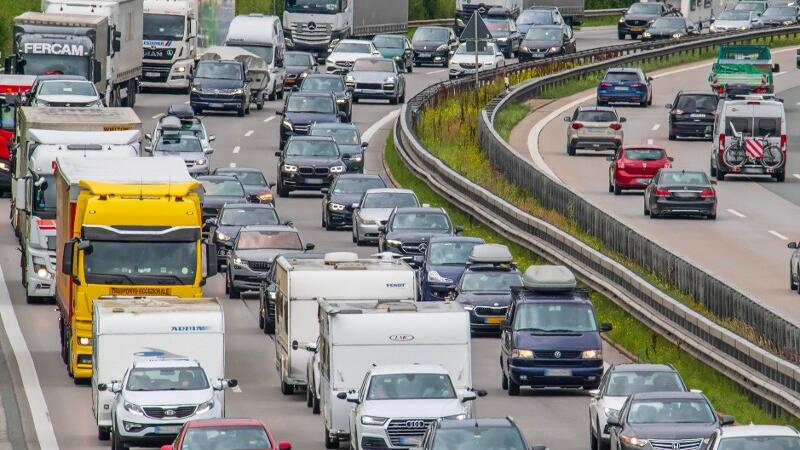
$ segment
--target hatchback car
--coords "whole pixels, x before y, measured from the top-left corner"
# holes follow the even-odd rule
[[[447,67],[450,56],[455,52],[459,45],[459,41],[454,31],[448,27],[436,26],[425,26],[417,28],[414,33],[411,40],[414,53],[414,62],[417,67],[423,64],[433,64]]]
[[[644,199],[644,214],[654,219],[663,215],[700,215],[712,220],[716,219],[717,201],[716,191],[712,185],[716,183],[709,179],[703,171],[689,171],[677,169],[661,169],[654,177],[645,190]]]
[[[352,206],[353,210],[353,234],[352,239],[355,244],[360,245],[368,243],[377,243],[379,236],[379,227],[387,221],[391,213],[395,208],[418,207],[420,203],[414,191],[407,189],[384,188],[380,189],[370,189],[364,193],[359,202],[354,202]]]
[[[278,174],[277,189],[279,197],[285,197],[295,190],[319,190],[324,187],[328,187],[336,175],[344,173],[346,169],[340,151],[333,138],[321,136],[299,136],[290,138],[284,150],[274,153],[278,158]]]
[[[352,90],[353,101],[357,102],[363,99],[386,99],[391,104],[405,103],[406,85],[404,74],[399,72],[396,63],[390,59],[380,58],[361,58],[356,60],[350,72],[346,75],[345,80],[347,87]]]
[[[276,442],[266,425],[262,421],[255,419],[225,418],[197,420],[188,421],[181,429],[173,444],[162,446],[160,450],[205,450],[222,448],[239,449],[282,450],[292,450],[291,444],[285,441]]]
[[[277,183],[267,181],[262,171],[258,169],[242,167],[222,167],[214,170],[213,175],[219,175],[234,176],[240,180],[248,196],[254,201],[261,203],[274,204],[274,199],[271,190]]]
[[[380,252],[390,252],[399,254],[403,256],[414,256],[423,254],[427,248],[429,238],[436,236],[451,236],[464,231],[462,227],[453,225],[448,214],[443,208],[425,207],[418,207],[414,208],[397,208],[392,211],[385,225],[381,225],[378,229],[379,233],[378,246]],[[412,267],[416,265],[416,260],[408,261]]]
[[[559,25],[544,25],[531,28],[527,33],[524,38],[521,45],[518,57],[521,62],[525,61],[534,60],[566,54],[575,53],[576,49],[576,38],[570,27]]]
[[[774,5],[776,6],[771,6],[762,14],[761,18],[765,26],[787,26],[797,24],[800,17],[800,7],[794,5],[780,6]]]
[[[361,40],[345,39],[338,42],[331,53],[326,60],[326,73],[345,74],[351,70],[355,61],[360,58],[381,56],[379,52],[371,41]]]
[[[511,416],[502,418],[446,419],[438,420],[432,423],[420,447],[425,450],[483,449],[532,450],[547,450],[546,446],[528,446],[522,433]]]
[[[763,26],[760,16],[755,11],[741,10],[728,10],[720,13],[720,14],[709,27],[711,33],[727,32],[732,31],[745,31]]]
[[[509,16],[500,15],[496,16],[491,15],[492,10],[490,10],[490,15],[483,20],[491,34],[494,41],[500,50],[506,57],[511,58],[517,55],[519,49],[524,36],[517,28],[515,21]]]
[[[640,145],[638,146],[624,146],[613,157],[609,157],[609,191],[619,196],[623,190],[632,189],[645,189],[651,180],[661,168],[670,168],[673,158],[668,156],[664,148],[652,145]]]
[[[352,118],[352,93],[346,86],[343,75],[335,74],[312,74],[302,81],[298,91],[309,93],[329,93],[334,96],[338,110],[346,114],[345,122],[350,122]]]
[[[332,93],[313,92],[296,92],[289,95],[282,111],[276,109],[276,114],[283,117],[280,128],[279,139],[279,146],[282,150],[290,137],[307,135],[312,124],[316,122],[338,122],[347,120],[347,114],[338,108],[335,97]]]
[[[572,115],[563,118],[569,124],[567,128],[567,154],[571,156],[576,154],[578,149],[595,150],[593,151],[610,150],[616,151],[622,146],[624,135],[621,124],[625,122],[626,118],[620,117],[614,108],[608,107],[578,106]]]
[[[647,76],[640,68],[610,68],[601,80],[597,90],[597,106],[604,106],[611,102],[637,103],[641,106],[647,106],[652,104],[652,77]]]
[[[94,83],[81,76],[69,75],[45,75],[37,78],[30,91],[30,105],[36,107],[104,107],[104,103],[95,87]]]
[[[386,188],[384,180],[376,175],[352,174],[343,174],[336,177],[329,188],[321,189],[324,195],[322,203],[322,227],[329,230],[352,225],[353,210],[352,205],[360,200],[364,193],[370,189]]]
[[[642,40],[678,39],[686,36],[698,34],[699,30],[697,26],[690,21],[692,20],[682,17],[661,17],[653,22],[642,35]]]
[[[368,142],[362,142],[361,135],[357,127],[351,123],[314,123],[309,131],[309,136],[328,136],[333,138],[339,148],[342,155],[342,159],[347,167],[347,172],[352,173],[363,173],[365,165],[365,151],[368,146]]]
[[[444,237],[434,237],[429,240],[425,253],[417,258],[421,259],[419,272],[420,294],[422,301],[443,301],[455,289],[456,283],[470,261],[469,257],[474,247],[484,243],[483,239],[472,237],[450,236]]]
[[[414,52],[411,42],[406,36],[393,34],[379,34],[374,37],[372,41],[375,46],[383,57],[395,61],[399,71],[412,73],[414,65]]]
[[[706,91],[679,91],[673,103],[665,105],[669,112],[669,123],[668,136],[669,140],[674,140],[680,137],[693,137],[711,140],[719,98],[716,94]]]
[[[474,75],[476,71],[479,72],[497,69],[506,65],[506,61],[503,55],[494,43],[481,42],[478,45],[477,53],[478,57],[477,67],[476,69],[475,56],[476,54],[474,42],[468,42],[461,44],[452,56],[449,62],[449,78],[452,79],[464,76]]]

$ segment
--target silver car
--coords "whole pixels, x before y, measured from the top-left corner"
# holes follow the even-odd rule
[[[710,26],[710,32],[714,33],[732,31],[747,31],[755,28],[759,28],[763,26],[763,21],[756,11],[736,10],[729,10],[722,12]]]
[[[352,205],[353,211],[352,241],[358,245],[369,243],[377,244],[379,235],[378,227],[387,221],[393,209],[400,207],[419,207],[420,203],[414,191],[407,189],[380,188],[376,189],[370,189],[366,191],[359,202]]]
[[[145,147],[145,151],[155,157],[164,156],[178,156],[183,158],[189,172],[193,176],[209,175],[210,171],[210,155],[214,152],[210,147],[210,143],[215,136],[207,136],[201,122],[195,130],[190,129],[196,122],[185,125],[183,120],[179,119],[175,116],[166,116],[159,121],[152,136],[148,134],[145,138],[152,141],[152,145]]]
[[[567,130],[567,155],[575,155],[578,149],[599,151],[604,150],[616,151],[622,146],[624,136],[621,124],[627,120],[623,117],[619,117],[614,107],[588,106],[578,106],[571,116],[567,116],[563,119],[568,123]]]
[[[405,103],[405,76],[399,72],[394,61],[384,58],[361,58],[356,60],[351,71],[346,75],[345,80],[347,87],[352,90],[354,103],[363,98],[372,99],[387,99],[392,104]]]

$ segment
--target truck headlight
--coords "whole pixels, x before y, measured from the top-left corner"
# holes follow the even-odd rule
[[[130,402],[125,401],[123,404],[124,409],[129,412],[135,414],[140,415],[144,415],[142,408],[138,405]]]
[[[329,203],[329,205],[328,206],[331,211],[343,211],[344,209],[344,205],[336,203]]]
[[[402,242],[398,240],[395,240],[389,239],[385,242],[387,246],[396,247],[400,247],[402,244]]]
[[[213,399],[212,399],[200,404],[195,411],[195,414],[202,414],[209,411],[210,410],[214,407],[214,403]]]
[[[78,337],[78,339],[77,340],[79,345],[86,346],[90,346],[92,342],[91,338],[87,337]]]
[[[452,283],[453,281],[452,279],[441,276],[437,271],[431,270],[430,272],[429,270],[427,277],[427,281],[433,283]]]
[[[512,359],[534,359],[535,355],[533,351],[529,350],[521,349],[513,349],[511,355]]]
[[[282,126],[290,131],[293,131],[293,127],[292,123],[285,119],[282,122]]]
[[[185,73],[186,71],[186,66],[178,66],[180,67],[176,67],[175,70],[176,73]]]
[[[581,353],[581,357],[584,359],[602,359],[602,351],[600,350],[586,350]]]
[[[198,165],[203,166],[201,165],[206,165],[207,161],[206,159],[197,159],[196,161],[195,159],[195,164]]]
[[[372,425],[381,426],[387,422],[388,418],[373,416],[365,415],[361,417],[361,423],[365,425]]]
[[[43,257],[34,256],[32,260],[33,266],[33,272],[40,278],[50,279],[50,274],[48,270],[47,271],[46,261]]]
[[[216,233],[216,238],[220,241],[229,241],[231,238],[232,237],[228,235],[221,231],[217,230]]]
[[[281,168],[283,172],[289,173],[293,173],[298,171],[298,167],[294,165],[288,164],[283,164]]]
[[[334,166],[330,168],[330,172],[333,173],[341,173],[345,172],[346,168],[345,166]]]

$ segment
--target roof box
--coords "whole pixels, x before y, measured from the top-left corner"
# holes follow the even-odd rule
[[[325,254],[324,259],[325,264],[331,264],[348,263],[357,262],[359,258],[357,254],[353,252],[330,252]]]
[[[476,264],[480,263],[499,264],[509,264],[514,260],[508,248],[504,245],[498,244],[480,244],[475,246],[474,246],[470,253],[469,258],[470,263]]]
[[[176,116],[180,119],[185,120],[191,119],[195,117],[195,113],[193,109],[190,105],[186,104],[173,104],[168,107],[167,115]]]
[[[182,125],[180,119],[175,116],[170,115],[165,117],[161,121],[161,125],[162,133],[178,133],[182,130]]]
[[[558,265],[539,265],[529,267],[523,275],[523,284],[525,288],[535,291],[567,291],[576,288],[576,280],[574,275],[567,267]]]

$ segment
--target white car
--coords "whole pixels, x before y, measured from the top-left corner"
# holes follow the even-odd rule
[[[367,448],[402,449],[420,446],[429,426],[438,419],[461,419],[472,418],[469,402],[486,393],[469,390],[457,392],[448,371],[440,365],[427,364],[377,365],[367,373],[359,391],[350,393],[340,392],[337,396],[355,404],[350,414],[350,448],[356,450]]]
[[[103,102],[93,83],[82,77],[74,76],[57,75],[40,77],[33,87],[31,94],[31,106],[38,107],[104,107]]]
[[[370,40],[360,40],[346,39],[338,42],[333,50],[326,60],[326,73],[333,73],[344,74],[350,71],[355,61],[360,58],[376,57],[380,57],[381,54]]]
[[[705,440],[703,448],[710,450],[753,449],[795,449],[800,448],[800,432],[791,426],[779,425],[752,425],[720,427],[710,437]]]
[[[189,420],[220,418],[224,416],[224,408],[221,393],[222,389],[235,387],[238,383],[232,379],[209,380],[204,370],[196,360],[179,358],[173,359],[166,358],[133,362],[121,381],[113,381],[107,386],[103,384],[98,385],[98,390],[110,389],[115,395],[111,408],[112,412],[112,449],[122,450],[129,446],[152,445],[164,445],[172,442],[184,423]]]
[[[754,11],[728,10],[721,13],[710,26],[710,32],[715,33],[731,31],[744,31],[758,28],[763,26],[763,22],[759,15]]]
[[[461,76],[474,75],[476,71],[476,66],[475,47],[471,44],[463,43],[457,49],[449,62],[449,75],[450,79],[461,77]],[[504,67],[506,64],[505,58],[503,54],[494,43],[485,43],[481,43],[478,47],[478,62],[477,71],[479,72]]]
[[[378,227],[386,222],[394,208],[403,207],[419,207],[420,203],[414,191],[406,189],[386,188],[376,188],[367,190],[362,197],[360,202],[352,205],[353,212],[352,221],[353,226],[352,237],[353,242],[359,245],[367,243],[373,243],[377,244],[379,235]]]

